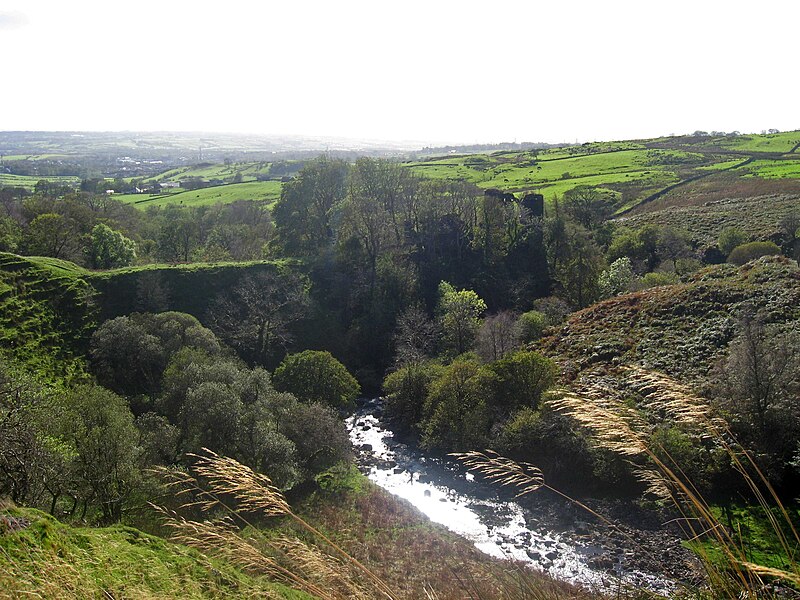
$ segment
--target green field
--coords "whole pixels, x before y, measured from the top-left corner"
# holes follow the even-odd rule
[[[648,149],[640,144],[621,143],[617,144],[597,144],[537,152],[516,152],[461,156],[410,163],[409,168],[426,177],[469,181],[483,188],[497,188],[514,192],[535,191],[543,194],[549,202],[578,186],[595,186],[611,190],[626,204],[635,203],[650,194],[676,182],[699,169],[713,167],[722,163],[726,167],[736,163],[717,156],[671,149]],[[635,188],[627,197],[622,198],[621,190]]]
[[[725,138],[719,141],[719,145],[734,150],[740,150],[752,152],[778,152],[789,153],[800,141],[800,131],[792,131],[783,133],[762,135],[740,136]]]
[[[21,187],[29,190],[33,190],[38,182],[42,180],[59,183],[65,185],[76,187],[80,184],[80,178],[76,176],[25,176],[0,173],[0,187],[6,186]]]
[[[789,178],[794,179],[800,178],[800,155],[797,160],[758,160],[748,165],[749,176],[755,176],[767,179]]]
[[[724,186],[730,185],[731,180],[743,176],[777,179],[800,179],[800,161],[788,154],[800,141],[800,131],[773,134],[728,136],[686,136],[634,141],[590,143],[543,150],[497,152],[489,154],[453,155],[406,163],[416,173],[431,178],[468,181],[482,188],[497,188],[514,193],[539,192],[550,201],[579,186],[594,186],[612,193],[618,211],[633,207],[663,190],[674,188],[676,184],[714,177],[726,170]],[[783,160],[777,160],[779,154],[787,155]],[[748,164],[742,164],[748,159],[756,159]]]
[[[791,152],[800,142],[800,131],[791,131],[773,134],[760,134],[713,136],[682,136],[670,138],[660,138],[652,140],[647,144],[654,145],[688,148],[694,148],[698,150],[709,151],[716,149],[728,152],[734,151],[746,153],[777,153],[782,154]]]
[[[242,176],[242,182],[253,181],[259,176],[269,175],[272,163],[266,162],[254,162],[250,163],[214,164],[206,164],[172,169],[148,179],[147,181],[179,181],[193,177],[198,177],[204,179],[213,179],[230,180],[238,174]]]
[[[69,155],[63,154],[54,154],[49,154],[6,155],[1,157],[3,161],[25,161],[50,160],[64,158]]]
[[[155,195],[143,194],[125,194],[115,195],[114,198],[142,209],[152,206],[157,206],[161,207],[174,204],[197,206],[217,204],[226,204],[241,200],[258,201],[264,201],[272,205],[280,196],[282,183],[278,181],[263,181],[221,185],[195,190],[184,190],[171,193]]]

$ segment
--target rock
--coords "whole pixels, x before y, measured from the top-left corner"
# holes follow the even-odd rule
[[[424,491],[424,497],[431,497],[431,491],[427,489],[425,490]]]
[[[610,557],[604,556],[600,556],[592,559],[588,563],[590,567],[597,569],[602,569],[608,571],[613,569],[614,565],[614,561]]]
[[[401,467],[398,466],[393,468],[393,473],[395,474],[399,474],[403,473],[405,469],[402,467]]]
[[[558,551],[552,550],[554,551],[550,551],[545,554],[545,557],[551,561],[555,560],[555,559],[559,558],[560,554]]]
[[[588,524],[584,522],[578,522],[575,526],[574,530],[577,535],[589,535],[590,532]]]
[[[541,556],[539,552],[537,551],[527,550],[526,553],[530,559],[534,560],[535,561],[539,561],[541,560]]]
[[[366,451],[371,451],[374,449],[373,448],[372,444],[367,443],[363,443],[362,445],[361,443],[360,449]]]

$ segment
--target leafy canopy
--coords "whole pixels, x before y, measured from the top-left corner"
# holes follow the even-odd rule
[[[326,351],[317,351],[307,350],[302,352],[286,356],[274,373],[273,382],[277,390],[290,392],[302,401],[317,402],[337,408],[348,408],[354,406],[354,401],[361,391],[360,386],[353,376],[347,371],[346,367]]]

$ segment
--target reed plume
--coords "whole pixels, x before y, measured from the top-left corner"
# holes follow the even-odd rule
[[[189,472],[164,468],[154,469],[163,479],[167,488],[173,491],[176,497],[186,497],[179,509],[198,509],[204,512],[219,510],[226,514],[225,519],[201,522],[187,520],[162,507],[156,507],[163,517],[166,526],[173,530],[177,539],[204,552],[216,552],[246,569],[265,574],[322,598],[369,598],[374,596],[347,573],[347,564],[367,580],[379,597],[394,600],[398,597],[382,579],[293,511],[282,493],[266,475],[259,473],[231,458],[222,456],[204,448],[201,453],[189,455],[196,459]],[[334,553],[336,558],[299,540],[286,537],[270,538],[262,534],[244,517],[245,513],[271,517],[287,517]],[[255,541],[245,539],[238,530],[240,525],[258,537]]]

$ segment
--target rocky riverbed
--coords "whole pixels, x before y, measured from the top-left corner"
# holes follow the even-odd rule
[[[481,550],[490,555],[523,561],[560,579],[600,589],[633,586],[670,595],[683,583],[697,582],[701,577],[698,565],[692,554],[681,545],[680,532],[676,525],[668,523],[670,517],[642,509],[631,502],[582,500],[605,519],[600,519],[573,503],[544,489],[517,502],[494,486],[479,481],[455,461],[428,456],[418,449],[398,441],[381,420],[382,414],[380,400],[368,400],[348,421],[351,438],[357,453],[359,465],[373,482],[408,501],[432,520],[469,539]]]

